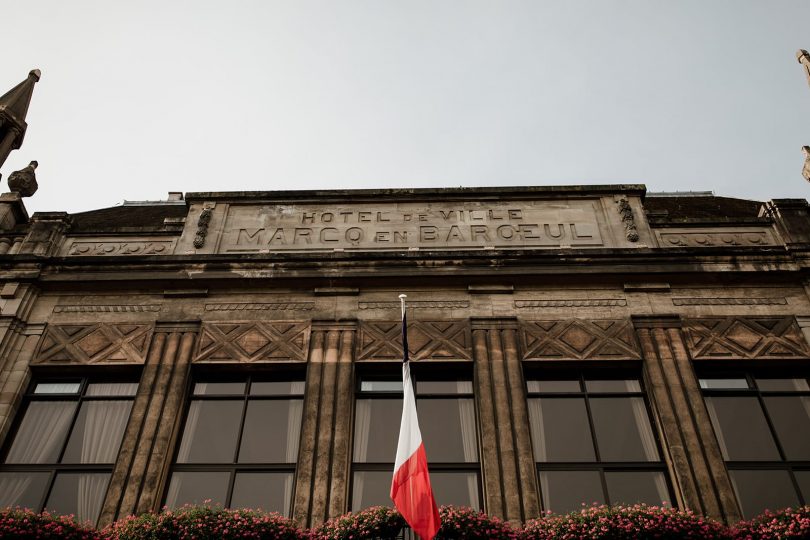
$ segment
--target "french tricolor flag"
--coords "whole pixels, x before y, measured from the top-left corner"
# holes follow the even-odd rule
[[[415,400],[409,366],[406,316],[404,299],[407,295],[399,295],[402,303],[403,361],[403,387],[404,393],[402,418],[390,496],[399,512],[414,531],[424,540],[433,540],[440,527],[440,518],[430,483],[426,455],[418,423]]]

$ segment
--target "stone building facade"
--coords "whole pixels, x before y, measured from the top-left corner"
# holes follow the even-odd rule
[[[810,290],[808,286],[810,223],[807,200],[746,201],[699,194],[652,196],[640,185],[562,187],[193,193],[76,214],[42,211],[29,216],[16,192],[0,197],[0,503],[70,512],[103,525],[125,515],[206,499],[232,506],[257,506],[284,512],[304,526],[385,500],[398,430],[401,347],[398,294],[408,294],[409,342],[423,431],[439,503],[469,504],[514,522],[592,502],[665,502],[731,522],[770,508],[810,502]]]

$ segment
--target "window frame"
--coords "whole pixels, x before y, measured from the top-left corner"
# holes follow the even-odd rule
[[[756,379],[804,379],[810,387],[810,374],[792,371],[749,369],[731,371],[727,370],[705,369],[698,371],[697,378],[704,401],[708,397],[741,397],[750,398],[755,397],[764,418],[770,434],[779,456],[778,460],[723,460],[728,472],[737,471],[786,471],[800,506],[810,504],[810,494],[805,497],[794,472],[798,471],[810,473],[810,460],[787,460],[783,445],[765,402],[765,397],[810,397],[810,390],[761,390]],[[712,379],[745,379],[748,388],[704,388],[700,381]],[[735,489],[735,499],[741,512],[744,512],[742,502]],[[719,440],[714,423],[711,422],[712,432],[719,444]]]
[[[524,364],[524,374],[527,405],[532,399],[580,399],[584,402],[594,458],[590,461],[535,461],[535,467],[542,511],[555,511],[544,508],[543,484],[539,475],[543,472],[568,471],[573,472],[586,472],[593,471],[598,473],[604,504],[618,504],[611,502],[606,473],[635,472],[657,472],[662,474],[665,481],[670,505],[674,506],[676,499],[667,464],[664,457],[665,450],[656,418],[649,399],[644,378],[640,370],[587,368],[575,370],[567,369],[538,369],[538,366]],[[658,461],[602,461],[600,452],[598,439],[591,402],[594,399],[641,398],[649,421],[649,427],[654,439],[658,456]],[[639,390],[600,392],[587,389],[586,382],[599,380],[633,380],[638,382]],[[579,391],[552,392],[534,391],[530,390],[530,382],[543,381],[576,381],[579,385]],[[536,459],[534,452],[534,442],[530,423],[530,439],[532,443],[532,458]],[[583,501],[587,506],[591,501]]]
[[[424,366],[411,365],[413,375],[414,394],[418,412],[420,399],[456,400],[461,399],[468,399],[472,401],[475,418],[475,435],[477,460],[472,462],[440,462],[429,460],[428,466],[431,474],[440,473],[466,472],[475,474],[479,509],[485,509],[481,469],[482,462],[478,404],[475,395],[475,383],[473,375],[458,366],[443,369],[433,362],[430,371],[419,369]],[[389,365],[383,366],[364,366],[372,369],[355,375],[355,380],[352,410],[351,429],[350,466],[348,500],[349,511],[354,512],[362,510],[353,508],[355,472],[388,472],[393,476],[394,460],[395,456],[392,452],[391,461],[379,462],[358,462],[354,460],[355,429],[357,402],[361,399],[381,400],[396,399],[401,402],[403,398],[403,391],[362,391],[362,382],[369,381],[403,382],[401,376],[393,375]],[[419,393],[419,380],[426,382],[469,382],[471,386],[470,393]],[[396,367],[401,369],[401,364],[397,362]]]
[[[307,390],[306,377],[297,371],[245,373],[241,375],[231,374],[225,378],[218,377],[216,372],[210,373],[206,371],[190,378],[182,416],[178,424],[178,431],[161,499],[166,506],[173,474],[177,472],[229,472],[229,477],[223,507],[229,508],[234,494],[234,488],[238,474],[251,473],[284,473],[291,474],[293,479],[290,496],[290,507],[281,513],[288,517],[292,515],[295,493],[295,481],[300,453],[304,419],[303,410]],[[250,402],[283,401],[288,402],[293,400],[300,401],[302,408],[302,416],[298,431],[297,449],[295,462],[239,462],[239,455],[244,435],[245,423]],[[228,462],[189,462],[181,463],[177,461],[191,406],[196,401],[214,402],[221,401],[241,401],[241,412],[232,461]],[[302,393],[272,394],[250,394],[253,382],[279,382],[302,383],[304,387]],[[194,394],[195,384],[216,383],[220,382],[243,383],[244,387],[240,394]]]
[[[126,438],[126,431],[137,395],[140,377],[80,375],[51,377],[46,374],[33,375],[24,393],[10,430],[0,453],[0,473],[47,473],[48,477],[45,489],[34,511],[43,512],[55,486],[57,477],[62,474],[102,473],[108,475],[105,499],[121,448]],[[130,409],[114,461],[110,463],[62,463],[84,403],[99,401],[130,401]],[[32,402],[64,402],[66,401],[76,404],[55,461],[47,463],[5,463]],[[106,383],[133,384],[137,387],[132,395],[86,395],[89,385]],[[37,386],[43,384],[75,383],[79,381],[79,389],[73,393],[35,393]]]

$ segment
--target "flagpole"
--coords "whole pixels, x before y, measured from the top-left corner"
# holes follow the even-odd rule
[[[403,409],[394,467],[390,496],[396,508],[415,533],[424,540],[433,540],[440,527],[440,518],[430,482],[426,453],[418,423],[415,399],[410,372],[407,335],[407,322],[405,300],[408,295],[400,294],[402,322],[403,374]]]

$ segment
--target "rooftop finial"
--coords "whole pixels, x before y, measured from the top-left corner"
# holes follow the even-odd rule
[[[0,166],[2,166],[11,151],[21,147],[27,127],[26,118],[35,84],[40,80],[41,73],[37,68],[29,72],[28,77],[0,97]]]

